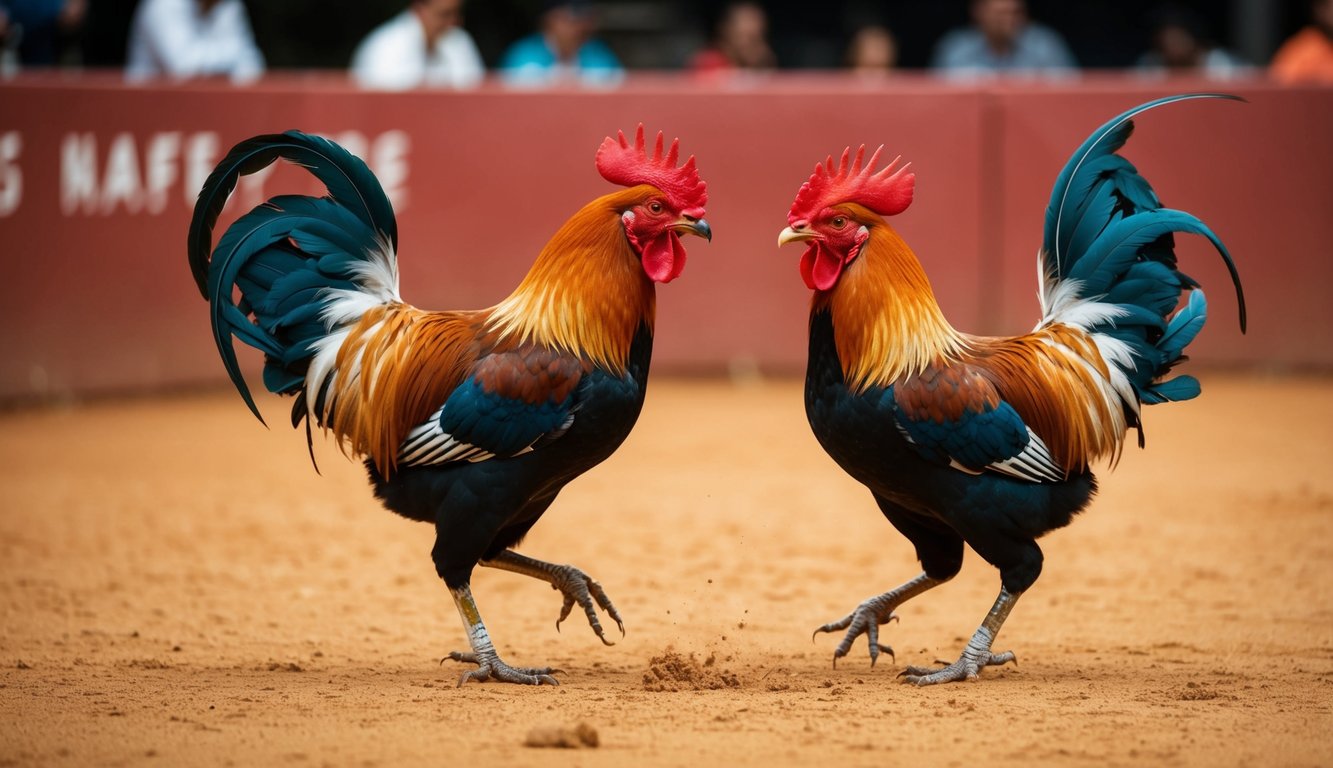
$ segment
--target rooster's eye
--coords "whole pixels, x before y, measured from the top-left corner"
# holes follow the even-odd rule
[[[841,229],[845,227],[847,223],[846,217],[840,216],[835,216],[831,221],[831,225],[836,229]]]
[[[663,207],[661,203],[657,201],[653,201],[648,204],[648,208],[652,214],[659,214],[663,212]]]

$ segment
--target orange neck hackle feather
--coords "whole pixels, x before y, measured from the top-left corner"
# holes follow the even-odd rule
[[[927,277],[915,255],[899,235],[874,212],[853,202],[840,205],[854,220],[868,224],[870,235],[855,260],[848,266],[833,289],[814,293],[815,310],[826,308],[831,312],[838,354],[848,386],[857,393],[871,386],[885,386],[900,378],[918,373],[929,365],[956,359],[965,347],[964,337],[951,327],[937,303]]]
[[[620,216],[622,211],[645,202],[658,191],[649,185],[640,185],[597,198],[571,217],[546,245],[525,278],[510,296],[494,307],[487,326],[503,342],[539,344],[576,355],[619,375],[626,369],[630,346],[641,323],[652,329],[655,315],[655,289],[625,235]]]

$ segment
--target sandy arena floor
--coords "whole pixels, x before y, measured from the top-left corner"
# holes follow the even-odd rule
[[[603,648],[576,614],[555,632],[560,597],[538,581],[482,568],[473,587],[501,654],[512,663],[563,667],[560,688],[476,684],[454,687],[461,666],[439,658],[466,645],[458,617],[429,560],[432,530],[382,511],[369,496],[359,466],[320,446],[321,477],[311,471],[301,437],[285,427],[285,402],[263,401],[274,430],[261,429],[231,392],[0,415],[0,766],[59,765],[492,765],[1319,766],[1333,761],[1333,381],[1213,376],[1198,402],[1150,409],[1147,451],[1129,450],[1090,512],[1045,540],[1046,571],[1013,613],[995,647],[1016,650],[1021,665],[986,671],[980,682],[919,689],[896,682],[901,666],[955,658],[996,595],[997,573],[971,553],[959,579],[905,606],[883,637],[898,653],[871,670],[863,639],[836,670],[830,664],[835,637],[809,638],[813,628],[917,572],[911,549],[880,516],[868,495],[822,454],[805,425],[797,383],[729,384],[656,380],[637,430],[616,457],[569,487],[522,547],[532,556],[579,565],[602,582],[626,618],[628,635]],[[597,749],[536,749],[524,741],[580,725],[596,730]]]

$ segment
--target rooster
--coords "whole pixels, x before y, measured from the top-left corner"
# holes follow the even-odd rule
[[[1205,236],[1222,255],[1236,288],[1242,332],[1245,327],[1244,297],[1234,263],[1220,239],[1196,216],[1163,207],[1147,181],[1118,152],[1133,131],[1132,118],[1148,109],[1189,98],[1236,98],[1214,94],[1189,94],[1152,101],[1120,115],[1096,130],[1077,150],[1057,177],[1046,214],[1039,266],[1041,318],[1032,332],[1018,337],[985,337],[958,332],[946,321],[919,261],[885,218],[900,213],[912,203],[915,176],[895,160],[877,172],[879,149],[863,164],[865,147],[819,164],[794,201],[778,243],[806,242],[799,271],[813,295],[805,392],[806,415],[820,444],[843,469],[868,488],[888,521],[913,544],[924,572],[893,589],[864,601],[847,616],[819,627],[814,634],[847,631],[834,652],[834,664],[865,634],[872,663],[891,647],[879,643],[879,630],[904,602],[948,581],[960,571],[965,543],[1001,572],[998,598],[956,662],[939,668],[907,666],[904,680],[921,686],[976,678],[982,668],[1016,660],[1012,652],[993,653],[991,644],[1018,599],[1038,578],[1044,557],[1035,539],[1070,522],[1089,503],[1097,487],[1090,464],[1119,458],[1127,430],[1136,429],[1142,446],[1141,405],[1194,398],[1201,390],[1192,376],[1167,377],[1205,322],[1206,303],[1197,283],[1177,269],[1173,232]]]
[[[576,212],[547,243],[514,293],[490,309],[428,312],[404,303],[399,294],[396,221],[390,204],[367,165],[334,143],[298,132],[259,136],[236,145],[207,179],[194,210],[188,249],[193,277],[210,306],[213,335],[228,375],[251,411],[263,421],[239,368],[232,336],[264,352],[263,383],[270,392],[295,396],[291,424],[304,427],[311,449],[313,425],[333,434],[344,452],[364,458],[375,494],[390,511],[436,526],[432,558],[462,617],[472,650],[447,657],[474,665],[459,680],[558,685],[552,667],[509,667],[496,652],[468,584],[477,564],[543,579],[565,596],[556,627],[579,605],[597,636],[608,645],[594,603],[625,631],[621,616],[598,582],[574,566],[549,564],[512,551],[568,482],[610,456],[629,434],[644,401],[654,329],[655,284],[679,277],[687,259],[679,234],[712,238],[705,216],[706,192],[692,157],[678,167],[678,140],[665,152],[661,132],[649,156],[641,124],[632,146],[622,133],[601,143],[595,163],[604,179],[627,188],[595,199]],[[304,166],[327,187],[326,197],[279,196],[240,217],[213,246],[213,227],[240,175],[257,172],[280,158]]]

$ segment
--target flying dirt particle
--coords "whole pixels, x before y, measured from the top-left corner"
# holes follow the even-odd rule
[[[671,692],[693,690],[713,690],[742,687],[739,675],[718,665],[715,654],[711,654],[701,663],[694,654],[684,655],[667,648],[662,654],[651,659],[649,669],[643,676],[643,689],[653,692]]]
[[[523,746],[535,748],[562,748],[566,749],[595,748],[601,744],[597,730],[588,723],[584,722],[573,727],[559,726],[541,726],[530,729],[524,741]]]

